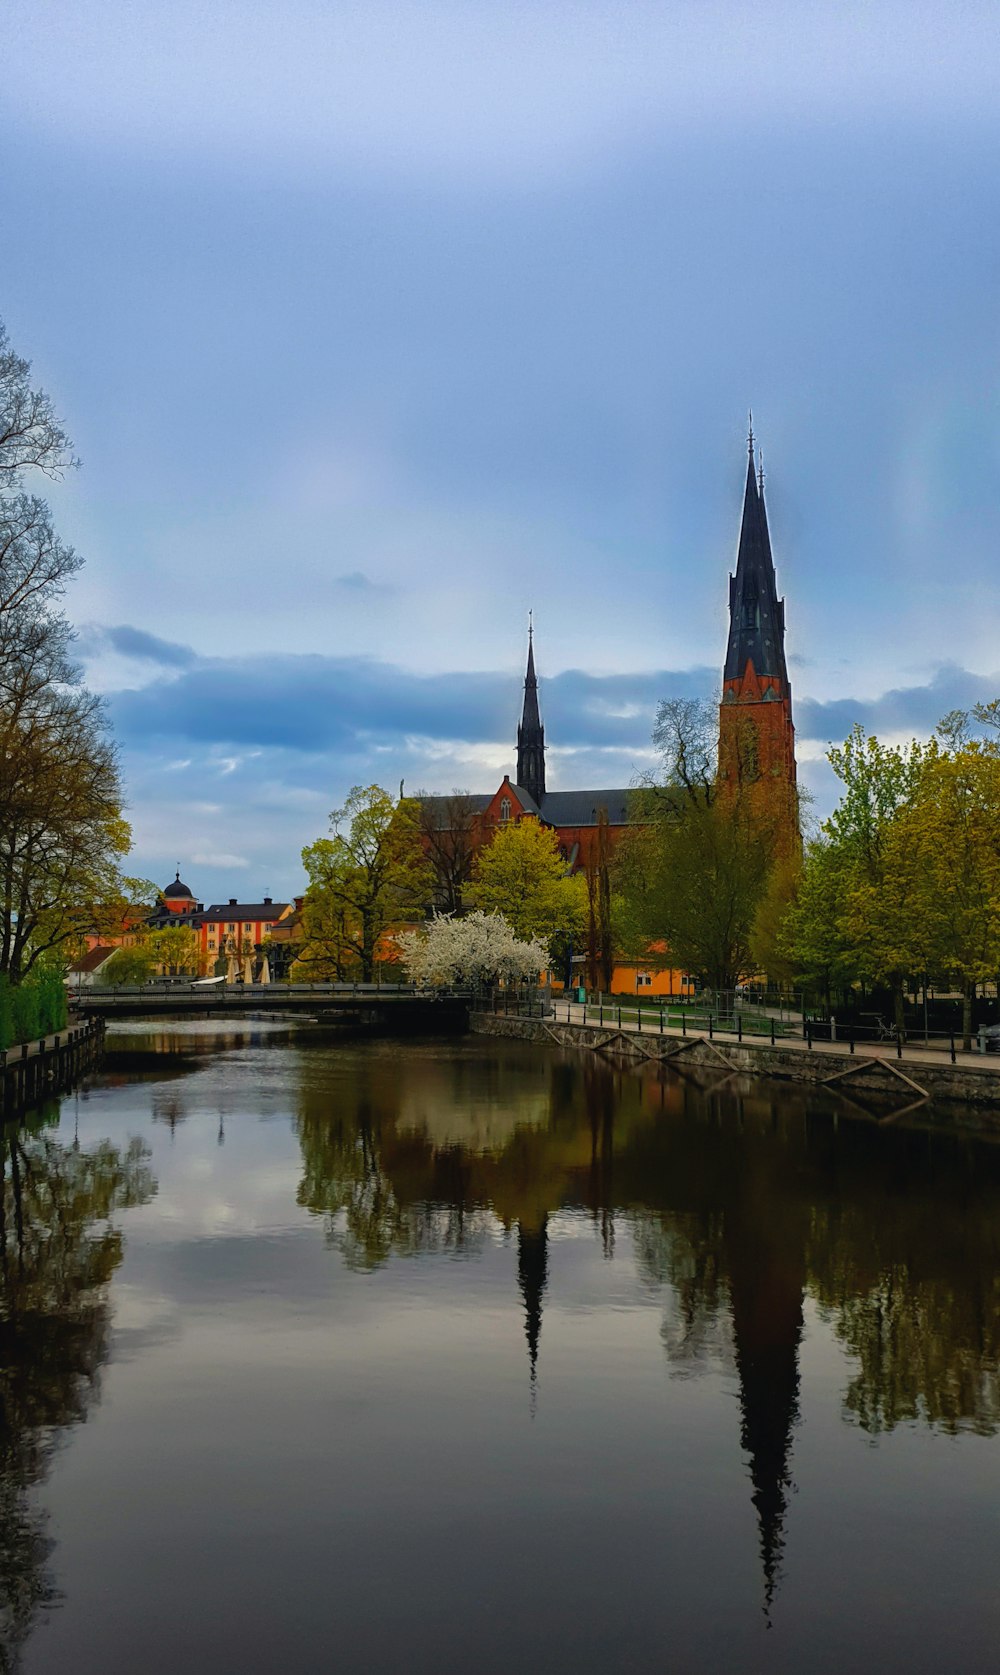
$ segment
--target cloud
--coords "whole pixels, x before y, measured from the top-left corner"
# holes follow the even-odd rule
[[[181,648],[188,660],[177,672],[111,695],[113,718],[124,743],[142,749],[164,740],[210,751],[206,766],[219,775],[230,776],[252,755],[273,750],[305,755],[334,754],[363,765],[394,751],[449,758],[469,748],[512,753],[521,701],[521,681],[510,671],[463,671],[425,675],[374,658],[284,654],[262,663],[255,658],[199,658]],[[699,666],[688,670],[641,670],[601,676],[571,667],[540,682],[543,715],[552,752],[647,751],[657,702],[666,695],[712,697],[718,672]],[[876,696],[794,700],[796,728],[801,742],[841,740],[857,722],[870,732],[929,734],[944,713],[1000,694],[1000,676],[977,674],[954,664],[942,664],[925,683],[894,687]],[[187,753],[164,761],[164,767],[189,766]],[[115,630],[123,638],[139,631]]]
[[[356,570],[336,577],[336,585],[345,589],[361,592],[379,592],[384,591],[384,584],[377,583],[360,570]]]
[[[168,668],[185,668],[195,661],[196,654],[189,646],[166,640],[131,625],[104,626],[90,623],[82,628],[77,634],[77,648],[80,656],[89,662],[111,653],[130,659],[148,662]]]
[[[925,684],[893,688],[874,698],[861,699],[848,697],[824,702],[801,698],[795,705],[796,734],[803,739],[839,742],[859,723],[865,731],[886,735],[929,736],[940,719],[952,709],[970,710],[976,702],[987,702],[1000,694],[1000,675],[979,675],[951,663],[939,667]]]
[[[513,765],[522,687],[518,672],[497,670],[426,675],[375,659],[288,654],[260,664],[255,658],[196,658],[185,667],[165,669],[145,687],[111,693],[112,714],[122,749],[136,837],[136,870],[166,880],[178,860],[194,874],[189,880],[201,900],[232,895],[232,871],[253,874],[245,887],[288,897],[302,889],[298,852],[326,831],[328,811],[342,803],[351,785],[378,782],[395,789],[403,779],[409,791],[490,790]],[[703,667],[685,670],[648,669],[603,676],[568,668],[541,683],[551,788],[628,784],[656,765],[649,738],[657,701],[668,695],[713,697],[718,671]],[[841,740],[856,722],[887,739],[929,734],[942,715],[1000,693],[1000,679],[950,664],[939,666],[927,681],[866,696],[795,700],[801,780],[814,796],[816,817],[826,815],[838,791],[825,759],[826,745]],[[182,782],[163,771],[179,759],[188,763]],[[217,801],[205,798],[209,786],[217,787]],[[181,783],[195,795],[179,795]]]
[[[253,658],[200,659],[176,676],[112,695],[113,715],[123,738],[132,743],[166,738],[210,745],[276,747],[305,752],[350,752],[368,755],[387,738],[482,742],[513,741],[521,703],[521,679],[505,672],[461,672],[424,676],[374,659],[284,655],[261,662]],[[550,735],[563,746],[626,747],[647,743],[657,700],[668,692],[696,695],[712,690],[714,671],[639,671],[633,674],[599,676],[571,668],[542,682],[542,707]],[[220,757],[218,771],[232,772],[239,755]]]

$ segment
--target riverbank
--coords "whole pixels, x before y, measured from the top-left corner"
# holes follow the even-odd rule
[[[829,1090],[856,1106],[861,1114],[895,1120],[910,1114],[936,1118],[954,1126],[1000,1134],[1000,1063],[974,1058],[954,1066],[917,1049],[902,1053],[871,1047],[852,1053],[848,1045],[809,1046],[805,1041],[788,1038],[773,1046],[766,1041],[742,1042],[668,1030],[656,1035],[590,1022],[572,1022],[477,1013],[469,1020],[472,1033],[525,1040],[595,1052],[606,1058],[642,1063],[655,1062],[713,1081],[739,1076],[793,1080]]]
[[[97,1065],[103,1052],[105,1029],[103,1019],[90,1019],[84,1022],[69,1025],[59,1032],[0,1051],[0,1120],[12,1119],[28,1106],[69,1087],[83,1074]]]

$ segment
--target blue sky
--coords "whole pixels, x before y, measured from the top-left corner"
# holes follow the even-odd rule
[[[1000,692],[1000,237],[995,6],[585,3],[230,3],[7,0],[0,198],[5,229],[0,313],[70,425],[84,468],[51,494],[61,528],[88,560],[70,601],[90,679],[108,694],[122,748],[140,871],[165,880],[176,862],[201,897],[289,893],[300,884],[299,854],[352,783],[487,789],[511,766],[528,607],[534,608],[552,786],[626,783],[647,765],[656,697],[714,690],[725,646],[726,579],[738,532],[747,405],[762,443],[779,582],[786,599],[802,775],[824,811],[832,790],[822,751],[857,718],[894,737],[928,729],[948,707]]]

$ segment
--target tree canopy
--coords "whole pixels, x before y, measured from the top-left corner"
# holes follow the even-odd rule
[[[1000,969],[1000,743],[972,736],[969,716],[953,712],[940,724],[935,739],[906,746],[886,746],[856,727],[843,746],[830,750],[829,759],[844,787],[840,801],[807,854],[799,887],[780,934],[801,975],[818,982],[827,992],[859,982],[884,983],[894,992],[897,1026],[903,1027],[903,987],[906,976],[935,977],[956,983],[965,997],[963,1037],[969,1045],[974,985],[995,979]],[[991,705],[977,719],[988,722]]]
[[[587,920],[587,886],[582,876],[570,876],[554,831],[531,818],[499,827],[490,843],[478,853],[468,897],[485,912],[502,914],[519,938],[526,940],[537,938],[551,948],[557,937],[581,935]]]
[[[423,914],[434,890],[431,869],[421,844],[418,805],[414,799],[395,799],[378,785],[353,788],[343,807],[331,812],[332,837],[317,840],[301,853],[309,881],[302,913],[303,943],[295,968],[308,979],[341,979],[358,970],[363,981],[371,981],[384,934]]]

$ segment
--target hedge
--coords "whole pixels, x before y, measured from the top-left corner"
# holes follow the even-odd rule
[[[67,1021],[67,1005],[65,985],[61,972],[45,971],[30,977],[20,984],[12,984],[6,976],[0,974],[0,1050],[28,1040],[34,1040],[63,1029]]]

